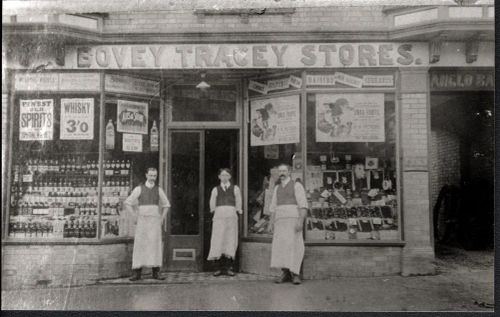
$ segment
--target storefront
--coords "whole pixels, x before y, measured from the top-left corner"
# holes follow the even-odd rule
[[[156,42],[144,44],[107,44],[97,43],[64,45],[64,62],[60,54],[48,53],[45,59],[59,65],[50,70],[30,71],[15,57],[7,75],[9,136],[5,200],[3,207],[3,271],[10,274],[2,285],[84,283],[91,280],[129,275],[135,220],[122,209],[122,202],[136,185],[143,181],[146,168],[155,166],[159,171],[159,180],[172,204],[164,237],[164,271],[211,271],[207,258],[212,220],[207,206],[210,189],[217,184],[217,170],[225,166],[233,171],[233,180],[242,188],[244,213],[240,219],[239,268],[244,273],[277,274],[270,269],[271,236],[268,227],[271,190],[277,181],[276,168],[281,162],[292,166],[292,178],[305,186],[309,205],[304,233],[307,249],[302,268],[304,278],[323,278],[335,276],[362,276],[426,274],[434,273],[430,189],[429,149],[430,135],[430,75],[435,67],[453,66],[456,60],[455,49],[466,43],[453,43],[446,47],[437,63],[427,41],[370,41],[348,42],[334,41],[308,42],[301,37],[295,41],[171,44]],[[483,54],[474,65],[492,67],[493,48],[491,42],[480,42]],[[460,53],[458,66],[467,67],[465,53]]]

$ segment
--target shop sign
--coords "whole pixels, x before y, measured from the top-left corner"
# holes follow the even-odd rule
[[[54,118],[53,113],[54,103],[53,99],[38,99],[34,100],[20,100],[20,111],[19,134],[19,141],[35,141],[52,140],[53,136]]]
[[[159,82],[126,76],[112,75],[105,75],[105,91],[111,92],[122,93],[137,94],[153,96],[159,96]]]
[[[306,82],[308,86],[331,86],[335,85],[336,80],[334,75],[307,75],[306,78]]]
[[[209,69],[268,68],[302,68],[309,67],[313,68],[378,67],[401,67],[424,66],[428,65],[428,44],[424,42],[405,42],[401,43],[386,42],[382,43],[286,43],[264,44],[190,44],[177,45],[173,44],[129,45],[68,46],[65,63],[67,68],[90,69]]]
[[[57,73],[15,73],[15,89],[25,91],[57,91],[59,87],[59,78]]]
[[[300,89],[302,86],[302,78],[295,76],[291,75],[289,79],[290,84],[292,87]]]
[[[288,89],[290,86],[290,78],[285,78],[281,79],[269,80],[267,83],[267,92],[275,90]]]
[[[142,139],[143,139],[141,134],[132,134],[124,133],[123,136],[123,141],[122,148],[124,152],[142,152],[143,145],[142,144]]]
[[[342,84],[353,87],[357,88],[361,88],[364,81],[360,78],[343,73],[337,71],[334,75],[335,81]]]
[[[59,91],[100,91],[101,87],[99,86],[101,85],[100,74],[98,73],[59,73]]]
[[[316,142],[385,142],[384,123],[384,94],[318,94],[316,97]]]
[[[254,91],[258,92],[262,94],[267,94],[267,85],[251,80],[249,80],[249,84],[248,89]]]
[[[60,137],[63,140],[94,140],[94,98],[76,99],[68,99],[62,98],[61,101]]]
[[[299,95],[269,98],[256,100],[251,100],[251,146],[255,146],[296,143],[300,142],[300,110],[299,112],[300,100]]]
[[[127,100],[118,100],[117,105],[117,131],[119,132],[132,133],[147,134],[148,122],[148,105],[147,103],[131,101]]]
[[[384,87],[393,87],[394,85],[394,76],[392,75],[364,75],[362,79],[363,83],[363,86]]]
[[[436,90],[462,90],[466,89],[473,90],[494,90],[495,84],[494,72],[474,71],[437,71],[431,73],[431,89]]]
[[[222,89],[218,89],[210,90],[204,93],[203,93],[198,89],[186,88],[184,89],[180,88],[174,90],[174,96],[182,97],[186,98],[197,99],[207,98],[207,94],[209,100],[214,100],[232,102],[236,101],[236,93],[234,90]]]

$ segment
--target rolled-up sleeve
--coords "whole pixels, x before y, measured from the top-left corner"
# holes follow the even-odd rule
[[[217,188],[215,187],[214,187],[211,192],[210,200],[209,203],[210,211],[213,212],[215,211],[216,207],[217,192]]]
[[[164,189],[159,188],[159,199],[160,197],[159,206],[162,208],[170,208],[171,206],[169,201],[166,195],[163,190]]]
[[[295,182],[294,190],[297,203],[298,207],[301,208],[308,208],[308,204],[304,188],[299,182]]]
[[[238,212],[238,213],[242,214],[242,197],[241,192],[238,186],[235,185],[234,188],[235,201],[236,205],[235,207]]]
[[[271,202],[269,206],[269,210],[272,214],[273,213],[276,211],[277,205],[277,186],[275,186],[273,190],[273,194],[271,200]]]
[[[141,189],[140,186],[137,186],[132,192],[130,195],[123,203],[129,206],[138,206],[138,199],[141,193]]]

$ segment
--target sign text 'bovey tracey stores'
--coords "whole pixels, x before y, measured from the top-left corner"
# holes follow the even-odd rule
[[[112,45],[90,46],[71,46],[67,48],[66,63],[68,68],[89,69],[150,69],[154,68],[169,69],[232,68],[290,68],[313,67],[397,67],[420,66],[428,65],[428,46],[424,43],[417,42],[413,43],[326,43],[250,44],[165,45]]]

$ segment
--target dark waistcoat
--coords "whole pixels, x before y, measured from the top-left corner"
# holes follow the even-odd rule
[[[159,187],[155,185],[152,189],[148,188],[145,184],[141,184],[141,193],[138,199],[139,206],[146,205],[159,205],[160,198],[159,195]]]
[[[217,191],[216,206],[236,206],[236,201],[234,193],[234,186],[232,183],[227,189],[225,192],[222,188],[221,185],[217,186]]]
[[[277,186],[277,205],[297,205],[297,201],[295,195],[295,182],[292,180],[290,180],[285,187],[284,187],[279,184]]]

